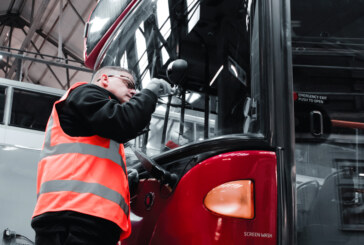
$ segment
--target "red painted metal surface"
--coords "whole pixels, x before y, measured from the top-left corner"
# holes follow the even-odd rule
[[[154,230],[156,222],[159,216],[165,208],[172,194],[171,189],[164,186],[161,186],[159,182],[154,179],[147,180],[142,180],[139,184],[137,193],[134,198],[131,199],[131,209],[134,214],[131,219],[132,223],[132,232],[129,238],[122,241],[122,244],[149,244],[149,242]],[[152,203],[150,203],[150,208],[147,207],[146,202],[151,195],[153,195]]]
[[[132,207],[132,211],[142,218],[139,222],[133,222],[132,236],[122,244],[247,244],[276,244],[277,199],[276,156],[274,152],[260,151],[239,151],[217,155],[198,164],[184,175],[173,193],[169,193],[167,189],[161,188],[156,181],[145,181],[139,187],[139,194]],[[205,208],[203,204],[204,197],[212,188],[227,182],[242,179],[249,179],[254,181],[255,211],[255,217],[250,220],[220,216],[212,213]],[[155,194],[154,205],[147,211],[144,201],[148,192]]]

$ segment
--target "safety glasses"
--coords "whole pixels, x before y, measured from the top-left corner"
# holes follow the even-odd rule
[[[136,90],[135,83],[128,77],[121,75],[108,75],[108,77],[114,77],[118,78],[126,85],[128,89],[132,89]]]

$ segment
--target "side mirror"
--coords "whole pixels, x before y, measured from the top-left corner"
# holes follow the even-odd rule
[[[183,81],[185,77],[188,67],[188,62],[182,59],[178,59],[173,61],[168,65],[166,72],[166,75],[171,83],[173,84],[182,86],[184,81]]]

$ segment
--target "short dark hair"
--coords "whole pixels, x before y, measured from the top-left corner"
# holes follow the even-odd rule
[[[108,75],[117,75],[115,74],[108,74],[111,72],[109,71],[124,72],[122,71],[127,72],[132,75],[135,84],[137,80],[135,74],[132,70],[125,68],[117,66],[105,66],[100,68],[95,72],[94,73],[92,77],[91,82],[92,83],[96,82],[101,75],[101,74],[105,73]]]

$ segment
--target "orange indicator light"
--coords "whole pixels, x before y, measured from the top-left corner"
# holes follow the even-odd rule
[[[220,215],[238,218],[250,219],[254,219],[254,183],[250,180],[239,180],[225,183],[218,186],[209,191],[204,200],[204,204],[207,209],[215,213]]]

